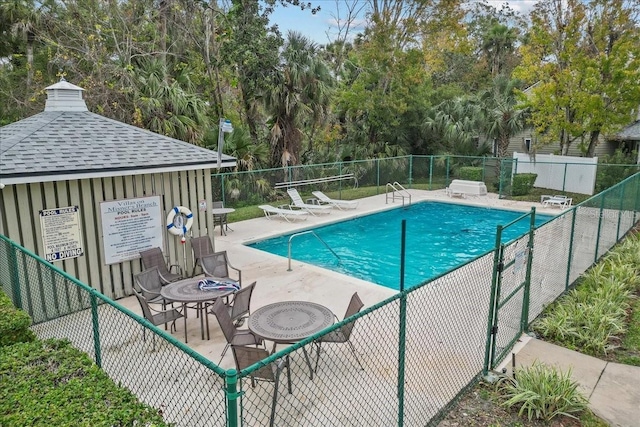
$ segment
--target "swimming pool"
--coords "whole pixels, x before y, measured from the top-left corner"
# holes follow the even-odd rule
[[[438,202],[420,202],[405,208],[399,208],[312,229],[339,256],[340,260],[312,234],[297,236],[292,242],[292,258],[395,289],[399,286],[401,238],[401,221],[406,220],[405,287],[414,286],[480,255],[493,248],[495,244],[496,225],[509,223],[524,214],[520,212]],[[287,257],[290,234],[250,244],[250,247]],[[528,231],[530,218],[526,217],[505,230],[502,241],[509,241]],[[553,216],[536,215],[536,227],[547,221]]]

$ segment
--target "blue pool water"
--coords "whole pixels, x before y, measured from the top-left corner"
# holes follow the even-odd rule
[[[500,224],[504,225],[520,217],[522,213],[510,211],[436,202],[425,202],[415,204],[406,209],[395,209],[317,228],[313,230],[339,256],[340,260],[311,234],[297,236],[292,242],[292,258],[395,289],[399,287],[401,241],[401,221],[406,218],[405,286],[410,287],[421,283],[486,252],[495,246],[496,226]],[[287,257],[290,234],[248,245],[254,248]],[[514,239],[528,231],[530,218],[526,217],[506,229],[503,235],[504,242]],[[536,215],[536,226],[550,220],[551,216]]]

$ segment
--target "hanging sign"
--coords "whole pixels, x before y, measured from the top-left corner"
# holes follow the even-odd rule
[[[69,207],[41,210],[39,211],[44,251],[44,258],[50,262],[79,257],[84,255],[82,240],[82,235],[79,218],[79,206],[70,206]]]
[[[102,222],[103,244],[106,264],[112,264],[138,258],[141,251],[154,247],[163,247],[164,226],[160,195],[140,198],[101,202],[100,207]]]

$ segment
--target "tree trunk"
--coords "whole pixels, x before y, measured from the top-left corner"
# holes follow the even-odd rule
[[[586,155],[586,156],[591,158],[594,157],[595,151],[595,149],[598,144],[599,140],[600,130],[594,130],[590,132],[590,139],[588,149]]]

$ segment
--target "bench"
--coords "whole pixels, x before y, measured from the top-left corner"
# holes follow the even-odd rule
[[[446,189],[446,194],[450,197],[466,197],[467,195],[476,196],[487,196],[487,188],[484,182],[478,181],[471,181],[454,179]]]

